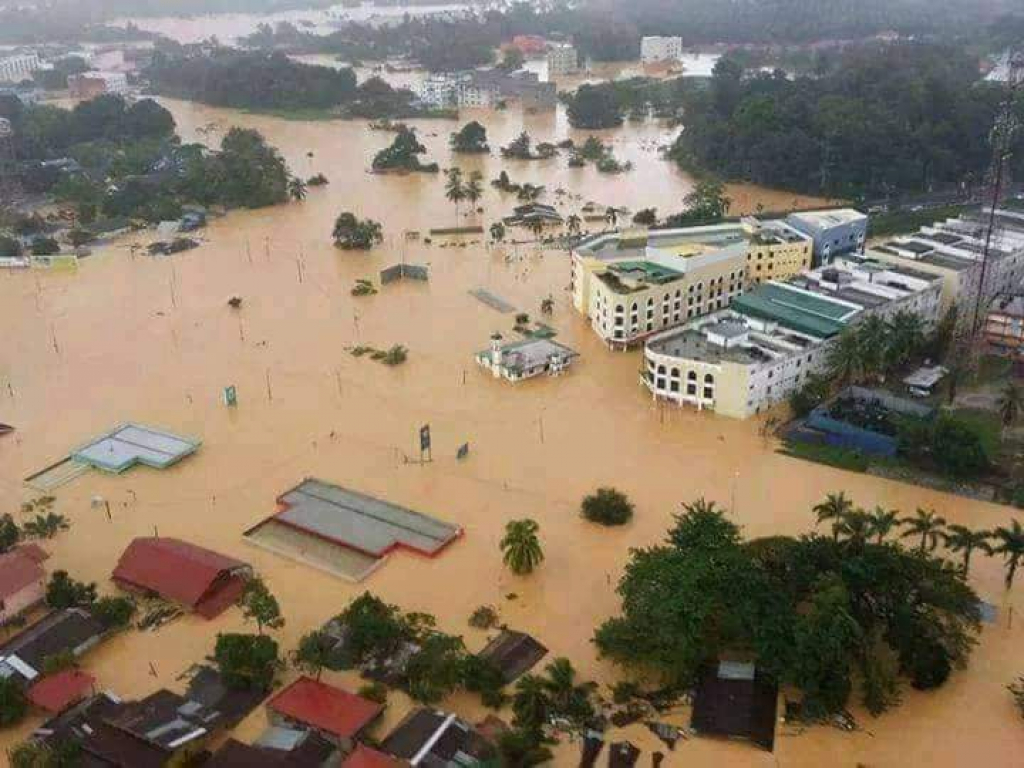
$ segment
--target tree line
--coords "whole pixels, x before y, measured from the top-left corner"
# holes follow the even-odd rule
[[[741,65],[727,57],[718,62],[708,88],[689,93],[685,99],[686,125],[668,155],[683,166],[714,172],[721,176],[809,193],[853,197],[927,190],[938,183],[963,183],[967,188],[981,181],[990,161],[989,131],[1007,88],[999,83],[979,82],[977,62],[957,47],[911,42],[857,46],[837,57],[836,67],[819,75],[790,78],[781,72],[748,74]],[[1020,170],[1024,137],[1016,137],[1014,170]],[[1017,110],[1024,116],[1024,99]]]

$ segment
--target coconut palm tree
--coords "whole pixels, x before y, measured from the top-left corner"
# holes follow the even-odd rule
[[[840,386],[858,381],[865,372],[864,348],[855,329],[849,328],[844,331],[833,343],[828,350],[826,363],[830,378]]]
[[[25,522],[22,527],[24,535],[29,538],[46,539],[52,538],[59,532],[70,529],[70,523],[66,517],[54,512],[48,512],[44,515],[38,515],[32,520]]]
[[[583,720],[593,712],[590,697],[597,685],[592,682],[577,684],[576,673],[571,663],[567,658],[559,657],[546,666],[547,677],[544,681],[544,686],[548,694],[552,711],[575,720]]]
[[[840,516],[833,524],[834,537],[838,540],[844,538],[856,546],[862,546],[874,532],[872,526],[872,517],[867,512],[858,508],[847,512]]]
[[[884,320],[876,315],[871,315],[856,327],[856,336],[861,349],[860,355],[864,373],[869,376],[877,376],[884,370],[889,339],[889,330]]]
[[[940,539],[944,535],[943,528],[946,523],[945,519],[937,514],[934,510],[929,511],[920,508],[916,510],[915,516],[904,518],[902,522],[908,528],[900,535],[904,538],[920,536],[918,552],[932,551],[936,548]]]
[[[500,242],[504,240],[506,232],[505,225],[501,222],[494,222],[490,227],[489,231],[492,240],[496,242]]]
[[[1024,556],[1024,528],[1018,520],[1014,519],[1009,527],[997,527],[992,535],[999,542],[993,549],[993,553],[1003,555],[1006,567],[1005,583],[1008,590],[1012,587],[1015,574]]]
[[[844,492],[837,493],[829,493],[824,501],[815,506],[813,510],[816,515],[818,525],[829,520],[833,521],[833,534],[835,535],[835,524],[842,519],[842,517],[853,510],[853,502],[846,497]]]
[[[478,171],[473,171],[470,175],[469,179],[463,187],[464,197],[471,205],[475,211],[477,202],[481,199],[483,193],[482,182],[482,174]]]
[[[539,526],[537,522],[531,519],[522,519],[509,522],[506,526],[505,534],[500,543],[500,547],[503,553],[503,561],[515,574],[529,574],[544,558],[538,536]]]
[[[917,313],[906,311],[901,311],[894,314],[888,323],[889,336],[886,353],[886,367],[890,369],[896,367],[917,353],[923,346],[925,342],[925,334],[923,321]]]
[[[976,531],[958,524],[951,524],[943,535],[946,547],[953,552],[963,552],[962,566],[965,577],[969,571],[971,554],[976,549],[990,555],[993,551],[990,541],[992,533],[988,531]]]
[[[997,405],[999,414],[1004,430],[1009,429],[1016,422],[1024,408],[1024,391],[1014,381],[1008,381],[1001,393]]]
[[[513,698],[513,708],[517,725],[525,727],[538,727],[546,723],[551,707],[551,700],[549,696],[546,681],[534,674],[525,674],[518,680]]]
[[[898,510],[886,510],[879,504],[870,514],[871,535],[876,536],[876,543],[881,544],[887,535],[896,528],[900,521]]]
[[[293,200],[297,201],[301,201],[306,198],[307,190],[307,183],[300,178],[296,177],[292,177],[288,183],[288,193]]]
[[[576,214],[571,214],[566,220],[566,226],[571,236],[578,236],[581,230],[582,222],[581,218]]]
[[[541,312],[544,314],[549,315],[553,313],[554,307],[554,300],[550,295],[541,301]]]
[[[459,209],[459,205],[462,200],[466,198],[466,192],[461,169],[456,167],[448,169],[445,173],[447,178],[445,186],[446,194],[446,198],[455,205],[456,213],[456,223],[458,223]]]

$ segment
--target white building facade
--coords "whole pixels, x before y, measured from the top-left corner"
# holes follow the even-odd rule
[[[577,50],[570,43],[556,43],[549,46],[547,53],[548,78],[567,75],[577,72],[579,67]]]
[[[0,58],[0,82],[17,83],[31,78],[34,72],[44,67],[43,62],[37,53],[25,53],[17,54]]]
[[[682,58],[683,49],[681,37],[651,36],[646,36],[641,39],[641,61],[646,64],[677,61]]]

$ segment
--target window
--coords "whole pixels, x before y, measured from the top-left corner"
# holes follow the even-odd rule
[[[690,381],[694,381],[694,383],[697,379],[697,375],[696,372],[691,370],[687,374],[687,380]]]
[[[703,392],[703,398],[708,400],[713,399],[713,387],[704,387]]]
[[[680,383],[677,381],[670,381],[670,391],[676,393],[680,392]]]
[[[714,379],[713,375],[709,373],[704,376],[704,383],[707,384],[713,385],[714,383]]]
[[[680,376],[680,369],[675,367],[673,367],[670,372],[670,376],[678,379]]]
[[[695,396],[697,391],[697,385],[692,383],[688,383],[686,390],[686,394],[691,396]]]

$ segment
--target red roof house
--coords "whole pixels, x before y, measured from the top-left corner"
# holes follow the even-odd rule
[[[300,678],[273,697],[267,705],[273,716],[288,724],[299,724],[313,729],[325,737],[345,748],[350,747],[357,736],[383,712],[383,706],[351,693],[306,677]]]
[[[178,539],[147,537],[133,540],[121,557],[112,575],[114,582],[126,590],[155,593],[168,600],[182,605],[207,619],[212,619],[236,602],[241,595],[251,569],[248,564]]]
[[[0,624],[5,623],[43,600],[45,593],[46,572],[40,563],[40,552],[45,560],[45,552],[38,548],[19,547],[13,551],[0,555]]]
[[[356,748],[341,764],[341,768],[400,768],[408,763],[368,747],[360,743]]]
[[[57,714],[91,695],[95,681],[91,675],[76,669],[69,669],[38,679],[27,691],[27,698],[34,705],[43,709],[52,714]]]

